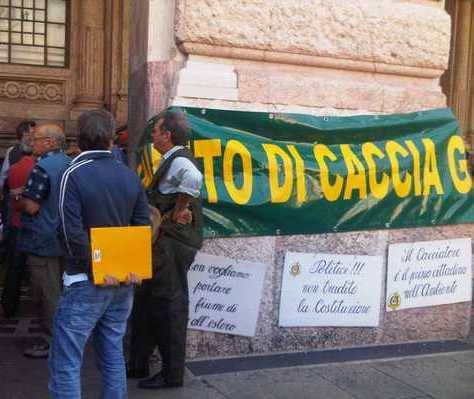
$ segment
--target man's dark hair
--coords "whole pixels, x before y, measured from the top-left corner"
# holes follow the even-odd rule
[[[20,122],[16,128],[16,136],[18,140],[21,140],[24,134],[25,133],[26,133],[29,131],[30,127],[35,127],[37,123],[31,120],[26,120],[21,122]]]
[[[108,150],[110,146],[110,142],[114,139],[115,123],[114,119],[111,113],[105,110],[94,110],[92,111],[88,111],[81,114],[78,121],[78,146],[82,151],[93,150]]]
[[[171,133],[171,140],[174,145],[180,145],[185,146],[189,142],[191,130],[187,121],[186,116],[183,112],[175,111],[164,111],[157,120],[163,119],[163,123],[160,128],[167,130]]]

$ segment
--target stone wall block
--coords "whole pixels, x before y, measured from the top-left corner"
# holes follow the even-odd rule
[[[237,100],[238,96],[237,90],[230,88],[214,87],[199,85],[188,84],[186,85],[179,85],[177,91],[177,96],[183,97],[194,98],[220,99],[225,100]]]
[[[180,97],[201,98],[229,100],[237,100],[238,96],[237,83],[237,77],[232,65],[215,63],[199,62],[190,60],[186,63],[186,67],[179,72],[179,81],[176,95]]]
[[[386,231],[342,233],[305,236],[261,237],[207,240],[201,252],[241,259],[267,263],[267,270],[257,326],[256,336],[251,338],[190,330],[188,334],[188,358],[195,358],[214,356],[227,356],[243,354],[315,349],[360,345],[376,342],[383,333],[380,328],[303,327],[293,328],[278,328],[278,317],[284,256],[287,250],[305,252],[351,253],[380,255],[384,253],[388,235]]]
[[[381,312],[380,328],[354,327],[278,327],[278,319],[283,269],[286,252],[351,254],[384,256],[388,235],[387,231],[362,231],[360,232],[337,233],[314,235],[282,236],[276,239],[274,285],[275,289],[274,294],[275,307],[273,312],[274,322],[272,345],[272,351],[295,350],[306,350],[374,344],[382,333],[383,319],[383,312]]]
[[[409,309],[385,313],[383,332],[377,343],[391,343],[395,342],[443,340],[464,338],[468,335],[470,327],[470,313],[472,304],[468,302],[459,303],[428,307]]]
[[[392,88],[384,90],[383,107],[381,111],[385,113],[404,113],[413,112],[430,109],[446,107],[446,96],[439,90],[427,90],[427,91],[416,89],[412,89],[392,87]]]
[[[397,243],[421,241],[446,240],[460,238],[470,238],[474,237],[474,224],[458,224],[456,225],[452,225],[429,227],[424,227],[389,230],[389,244]]]
[[[188,60],[185,67],[180,71],[179,78],[179,84],[190,84],[204,86],[208,86],[226,88],[237,88],[237,77],[233,65],[212,63],[208,62],[200,62]]]
[[[243,337],[192,330],[188,332],[188,358],[195,358],[289,351],[297,351],[412,341],[453,339],[465,337],[469,333],[471,303],[467,302],[389,312],[385,312],[385,281],[382,281],[380,324],[377,328],[357,327],[298,327],[286,328],[278,326],[279,307],[284,261],[287,252],[354,254],[361,255],[373,255],[386,257],[389,243],[470,237],[474,234],[474,225],[459,225],[424,228],[387,230],[270,237],[235,238],[206,240],[201,252],[238,259],[267,263],[264,287],[255,337]]]
[[[245,102],[295,105],[311,107],[329,107],[348,110],[365,110],[376,113],[399,113],[419,111],[425,109],[445,107],[446,101],[445,95],[427,79],[418,79],[380,80],[371,74],[344,71],[338,75],[328,76],[317,69],[313,72],[293,72],[279,71],[263,65],[249,67],[237,65],[239,100]]]
[[[229,356],[243,354],[249,354],[257,352],[268,352],[272,350],[271,345],[272,325],[273,327],[274,290],[273,283],[274,265],[275,237],[252,237],[248,238],[235,238],[206,240],[201,251],[203,253],[236,259],[262,263],[266,265],[266,269],[259,315],[257,322],[256,333],[255,337],[249,337],[192,330],[188,330],[187,354],[188,358],[211,356]]]
[[[347,79],[329,78],[317,74],[305,73],[296,74],[262,70],[258,71],[254,68],[237,68],[239,79],[239,101],[297,105],[317,107],[331,107],[343,109],[364,109],[378,111],[383,111],[383,88],[375,82],[360,81]]]
[[[380,342],[398,342],[416,340],[428,340],[451,339],[464,337],[468,334],[470,325],[470,314],[471,302],[428,307],[409,309],[385,313],[384,331],[380,338]],[[460,238],[472,238],[474,234],[474,224],[463,224],[461,225],[452,225],[431,227],[389,230],[388,244],[423,241],[446,240]]]
[[[377,63],[430,68],[444,70],[448,62],[450,39],[450,24],[449,17],[442,9],[416,4],[395,2],[388,0],[352,0],[342,2],[338,0],[250,0],[245,2],[234,0],[178,0],[180,11],[177,18],[176,33],[178,42],[200,43],[209,45],[328,57],[332,58],[373,62]]]
[[[272,2],[265,0],[255,0],[242,2],[238,0],[217,1],[211,0],[177,0],[178,11],[176,21],[176,31],[178,41],[189,41],[210,44],[217,44],[240,47],[250,47],[248,43],[253,43],[258,48],[269,49],[271,36],[271,18],[270,20]]]

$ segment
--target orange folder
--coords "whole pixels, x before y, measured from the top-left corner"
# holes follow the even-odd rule
[[[95,284],[100,285],[104,284],[104,276],[109,275],[114,277],[123,282],[127,281],[127,277],[131,272],[135,273],[143,279],[152,278],[151,246],[151,226],[128,226],[126,227],[109,227],[91,228],[90,232],[91,244],[92,268],[93,279]]]

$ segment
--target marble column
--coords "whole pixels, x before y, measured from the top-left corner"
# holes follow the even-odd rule
[[[105,107],[114,114],[116,120],[117,126],[121,126],[127,123],[128,111],[128,80],[129,76],[128,71],[129,53],[129,0],[106,0],[106,19],[108,22],[106,27],[105,70],[107,71],[105,83]]]
[[[452,108],[459,120],[461,127],[472,147],[472,126],[474,125],[472,109],[472,98],[471,94],[472,86],[472,74],[473,70],[472,61],[472,47],[473,42],[472,37],[474,32],[472,28],[474,8],[473,3],[469,0],[456,0],[447,3],[447,9],[451,16],[453,29],[452,30],[451,50],[450,65],[444,83],[448,97],[448,103]]]
[[[78,16],[77,52],[78,58],[77,71],[78,75],[76,83],[76,97],[74,103],[76,109],[99,109],[104,107],[104,65],[105,33],[105,0],[82,0],[79,2]]]

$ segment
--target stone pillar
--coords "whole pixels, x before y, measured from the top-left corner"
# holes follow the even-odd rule
[[[74,106],[76,110],[85,109],[99,109],[104,107],[104,59],[105,37],[105,0],[80,0],[79,5],[77,23],[77,52],[78,56],[76,92],[76,97],[74,101]]]
[[[114,114],[116,120],[117,126],[121,126],[127,123],[128,111],[128,73],[129,51],[129,0],[106,0],[106,19],[108,22],[106,28],[105,70],[107,71],[105,85],[105,107]]]
[[[168,106],[175,90],[177,71],[183,62],[176,47],[174,34],[175,0],[137,0],[130,3],[130,58],[129,69],[130,73],[129,86],[129,124],[128,122],[130,164],[134,165],[134,153],[149,118]]]
[[[448,4],[448,9],[451,13],[453,29],[452,44],[450,64],[447,86],[447,90],[450,104],[457,116],[459,120],[461,127],[466,134],[470,134],[470,128],[471,98],[470,94],[471,90],[472,72],[473,70],[471,65],[472,55],[472,41],[471,37],[472,33],[472,16],[474,7],[471,1],[467,0],[459,0]]]
[[[123,31],[121,44],[122,44],[120,55],[120,61],[121,71],[120,78],[118,83],[117,100],[115,109],[117,121],[124,123],[128,120],[128,83],[129,73],[128,66],[129,58],[128,60],[129,52],[129,0],[123,0],[121,5],[122,17],[121,24]]]

